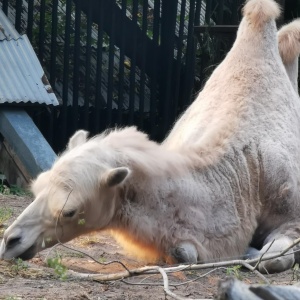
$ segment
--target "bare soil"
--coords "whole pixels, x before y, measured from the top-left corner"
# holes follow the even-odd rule
[[[103,283],[67,278],[60,278],[60,273],[47,265],[47,258],[61,257],[61,262],[66,269],[84,273],[114,273],[125,270],[117,263],[106,266],[99,264],[81,253],[60,246],[52,250],[44,250],[28,262],[14,262],[0,261],[0,299],[10,300],[17,299],[88,299],[97,300],[116,299],[121,300],[150,299],[169,299],[164,292],[160,275],[142,276],[126,279],[126,282],[121,280]],[[213,299],[217,292],[219,281],[229,275],[237,277],[246,283],[262,283],[258,277],[246,270],[235,270],[231,268],[224,268],[212,272],[200,278],[199,277],[211,270],[206,270],[175,273],[169,276],[170,284],[184,284],[169,288],[179,296],[194,299]],[[115,260],[121,261],[130,269],[144,266],[144,264],[126,256],[113,239],[106,233],[94,233],[89,235],[78,238],[66,244],[70,247],[87,253],[98,261],[103,263]],[[12,217],[0,227],[0,240],[5,229],[24,209],[33,200],[29,197],[5,196],[0,194],[0,208],[7,207],[11,208],[13,212]],[[288,285],[297,284],[299,274],[291,270],[280,274],[269,275],[265,276],[274,284]],[[188,283],[184,282],[198,277],[198,280]],[[145,285],[133,285],[140,282]]]

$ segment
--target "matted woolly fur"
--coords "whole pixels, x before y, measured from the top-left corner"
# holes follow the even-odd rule
[[[108,168],[115,167],[122,165],[131,167],[135,171],[132,175],[152,177],[153,176],[157,177],[170,176],[177,174],[184,173],[193,166],[193,162],[197,156],[192,152],[187,156],[188,150],[178,151],[167,151],[157,143],[149,140],[147,135],[137,130],[136,127],[126,127],[107,131],[88,140],[88,132],[82,130],[78,133],[80,147],[72,143],[76,136],[70,139],[69,144],[65,152],[62,153],[53,167],[54,171],[47,178],[51,180],[54,184],[73,186],[77,183],[80,177],[93,181],[93,170],[96,168],[103,168],[103,165]],[[74,160],[79,160],[83,167],[79,175],[71,165],[67,171],[65,165]],[[101,161],[90,158],[96,156],[99,149],[103,156]],[[32,190],[36,191],[39,182],[34,181],[32,185]]]
[[[275,19],[281,11],[274,0],[249,0],[243,10],[244,16],[239,27],[235,43],[223,62],[217,67],[196,99],[176,123],[162,144],[150,141],[148,136],[133,127],[113,130],[89,139],[87,132],[81,130],[74,134],[67,147],[50,170],[40,175],[33,183],[32,189],[36,199],[5,232],[0,248],[0,257],[6,259],[17,257],[29,259],[44,247],[50,247],[58,241],[65,242],[77,236],[95,230],[110,230],[119,242],[132,254],[147,261],[187,262],[192,263],[240,257],[247,253],[256,256],[267,251],[280,251],[291,243],[300,233],[300,106],[295,77],[298,73],[294,63],[299,55],[299,40],[300,22],[296,21],[280,30],[278,46]],[[259,263],[260,272],[279,272],[287,269],[300,260],[298,256],[291,253],[291,248],[288,255],[276,260]],[[286,63],[291,57],[292,65]]]
[[[253,1],[247,1],[242,11],[243,11],[243,15],[249,22],[251,26],[255,27],[256,30],[259,30],[263,28],[265,23],[273,19],[273,20],[277,18],[280,14],[280,9],[276,2],[275,2],[271,0],[266,0],[262,1],[260,0],[255,0]]]
[[[289,63],[293,62],[295,58],[297,58],[300,51],[300,20],[298,19],[282,27],[278,33],[278,42],[280,54],[284,63]]]
[[[279,51],[287,73],[293,86],[294,90],[298,93],[298,54],[300,50],[300,20],[298,19],[282,27],[278,32],[278,41]]]

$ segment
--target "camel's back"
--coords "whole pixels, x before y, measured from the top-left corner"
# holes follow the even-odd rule
[[[172,148],[183,147],[187,145],[193,145],[208,152],[218,151],[221,147],[225,149],[229,146],[242,147],[252,142],[259,144],[265,140],[279,141],[287,147],[300,147],[298,139],[300,135],[300,102],[287,75],[277,49],[275,23],[269,22],[261,33],[256,35],[250,31],[243,28],[247,25],[242,24],[235,44],[225,59],[216,69],[202,91],[194,102],[177,122],[164,143],[166,147]]]

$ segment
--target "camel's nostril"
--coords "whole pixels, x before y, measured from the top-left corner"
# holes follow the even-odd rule
[[[7,248],[11,248],[15,246],[20,242],[21,238],[22,237],[15,237],[11,238],[8,238],[6,242],[6,246]]]

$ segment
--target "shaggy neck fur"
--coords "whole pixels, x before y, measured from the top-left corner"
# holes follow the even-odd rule
[[[95,190],[95,186],[99,184],[99,178],[95,178],[95,174],[99,174],[116,167],[127,167],[133,171],[133,176],[149,180],[154,177],[163,178],[161,177],[177,176],[192,169],[195,153],[191,150],[183,152],[169,150],[148,139],[147,135],[141,132],[137,131],[135,127],[128,127],[128,128],[106,132],[89,140],[84,144],[71,150],[67,149],[60,157],[54,165],[50,175],[50,181],[57,185],[61,185],[71,189],[76,187],[80,178],[84,178],[84,185],[79,188],[84,195],[89,194],[91,190]],[[90,157],[94,158],[92,161]]]
[[[260,188],[256,179],[260,176],[260,170],[257,164],[257,150],[254,144],[244,150],[244,156],[240,157],[235,150],[222,159],[220,165],[207,167],[193,172],[189,172],[184,175],[160,178],[148,178],[144,180],[133,177],[128,180],[125,185],[118,190],[116,213],[108,227],[121,245],[130,253],[143,260],[150,261],[155,261],[162,259],[168,262],[172,262],[169,251],[173,245],[188,241],[196,245],[201,260],[205,261],[238,255],[245,251],[257,224],[256,220],[260,212],[261,205],[260,198]],[[245,204],[242,199],[248,197],[249,203]],[[224,199],[233,199],[229,202],[224,202]],[[222,246],[219,241],[222,236]],[[201,227],[201,231],[196,229]]]

